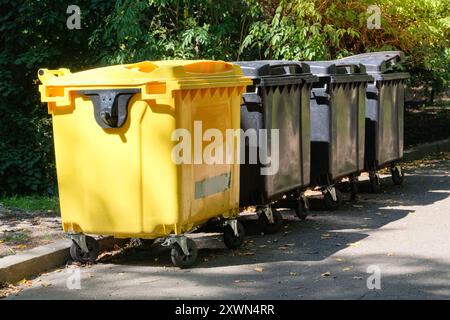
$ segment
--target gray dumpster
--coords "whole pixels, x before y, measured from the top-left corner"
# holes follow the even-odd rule
[[[301,196],[303,189],[310,184],[310,127],[309,100],[312,83],[318,79],[310,73],[308,65],[300,63],[281,61],[251,61],[247,62],[236,62],[241,68],[245,76],[251,77],[253,81],[253,86],[249,86],[243,97],[243,103],[241,107],[241,128],[247,133],[252,130],[258,134],[261,129],[267,130],[267,142],[258,136],[255,144],[246,135],[245,142],[245,162],[241,161],[240,172],[240,207],[260,206],[260,219],[270,223],[263,223],[265,232],[275,232],[281,225],[281,215],[275,210],[270,210],[283,202],[283,206],[289,205],[296,212],[299,218],[304,219],[306,215],[305,204],[305,198]],[[260,156],[266,154],[273,164],[275,157],[280,165],[274,173],[262,174],[261,168],[267,168],[268,164],[264,164]],[[270,148],[272,141],[271,129],[276,129],[278,133],[279,149],[274,152]],[[249,158],[251,153],[258,154],[257,161],[252,163]]]
[[[395,66],[403,60],[404,56],[402,52],[396,51],[387,51],[355,55],[339,60],[340,63],[359,63],[364,65],[368,73],[373,76],[374,82],[369,83],[366,95],[366,120],[365,153],[364,158],[365,168],[369,173],[372,190],[375,192],[379,191],[381,186],[377,170],[386,167],[390,167],[392,175],[392,179],[395,184],[402,184],[404,175],[403,171],[399,163],[403,156],[403,132],[404,94],[406,81],[409,77],[408,73],[394,71]]]
[[[310,67],[311,73],[319,77],[319,81],[313,85],[311,96],[311,185],[318,187],[323,192],[326,207],[331,210],[337,209],[340,205],[342,198],[339,190],[335,188],[335,184],[345,177],[349,177],[353,183],[358,175],[364,168],[365,118],[365,100],[367,83],[374,79],[366,73],[363,65],[348,63],[341,63],[333,61],[319,61],[317,62],[306,62]]]

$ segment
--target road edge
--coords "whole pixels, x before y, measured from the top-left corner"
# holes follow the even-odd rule
[[[19,253],[19,254],[7,256],[0,259],[0,288],[9,284],[14,284],[24,279],[28,279],[55,268],[65,265],[70,258],[69,248],[72,242],[68,239],[59,240],[54,243],[38,247]],[[124,245],[124,239],[115,239],[112,237],[104,237],[97,240],[102,251],[107,251],[113,249],[115,245]]]

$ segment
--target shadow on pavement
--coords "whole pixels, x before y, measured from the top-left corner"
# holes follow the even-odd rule
[[[369,231],[383,232],[382,227],[392,222],[403,218],[410,213],[415,211],[414,206],[426,206],[449,197],[449,193],[443,190],[450,190],[450,177],[439,175],[415,175],[407,175],[403,186],[389,185],[386,181],[382,194],[360,194],[357,202],[347,203],[339,210],[334,212],[320,211],[311,211],[307,220],[301,222],[290,212],[284,212],[284,226],[278,234],[272,235],[263,235],[259,233],[256,221],[252,220],[244,221],[248,237],[244,246],[237,250],[232,251],[225,248],[223,244],[221,235],[210,236],[206,235],[196,238],[199,249],[199,258],[196,268],[213,268],[223,266],[283,261],[320,261],[349,246],[367,237]],[[164,266],[172,268],[168,249],[160,247],[157,243],[151,250],[140,248],[133,248],[108,263],[144,266]]]

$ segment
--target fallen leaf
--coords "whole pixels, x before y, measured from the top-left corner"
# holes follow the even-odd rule
[[[61,269],[56,269],[55,272],[59,272],[58,273],[62,271]]]
[[[327,271],[329,272],[322,273],[321,276],[323,277],[327,277],[331,276],[331,272]]]
[[[124,274],[126,273],[122,273],[122,272],[117,275],[122,276],[126,275]]]
[[[241,252],[237,255],[244,256],[254,256],[255,254],[256,253],[251,251],[247,251],[245,252]]]
[[[363,278],[359,276],[354,276],[353,279],[362,280]]]
[[[19,284],[27,286],[31,286],[33,282],[30,280],[24,279],[20,281]]]
[[[290,276],[295,276],[298,274],[295,272],[290,272]]]
[[[345,261],[341,258],[336,258],[335,260],[339,262]]]
[[[352,269],[352,267],[345,267],[341,269],[343,270],[341,271],[345,271],[343,272],[348,271]]]
[[[358,208],[363,208],[363,206],[361,205],[352,205],[353,207]]]
[[[253,269],[257,272],[263,272],[264,270],[264,268],[260,267],[256,267]]]
[[[349,243],[347,243],[348,246],[352,246],[355,247],[360,245],[360,243],[358,240],[357,242]]]
[[[41,284],[42,287],[47,288],[51,286],[51,283],[47,283],[45,282]]]
[[[394,256],[395,254],[396,253],[390,252],[386,255],[389,256]]]

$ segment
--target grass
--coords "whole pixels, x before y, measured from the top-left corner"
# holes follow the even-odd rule
[[[11,244],[22,244],[28,242],[30,239],[28,232],[27,232],[16,231],[12,233],[8,233],[0,237],[0,240],[2,240],[2,242],[7,242]]]
[[[59,212],[59,205],[57,197],[42,196],[13,196],[9,197],[0,198],[0,203],[7,208],[17,208],[21,210],[28,211],[47,211],[49,210],[55,212]]]

